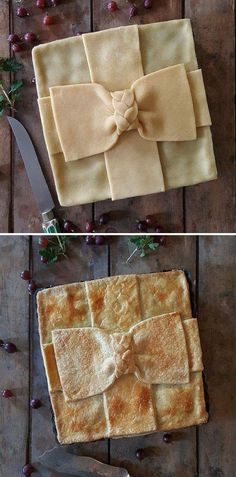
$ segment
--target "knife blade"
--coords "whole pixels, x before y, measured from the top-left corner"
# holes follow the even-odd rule
[[[50,192],[41,168],[31,139],[27,131],[20,121],[12,117],[6,116],[10,125],[14,135],[23,160],[33,193],[35,199],[43,218],[43,222],[42,226],[45,233],[55,233],[59,232],[59,225],[54,216],[53,210],[55,205]]]
[[[76,455],[68,452],[69,446],[57,446],[49,450],[48,450],[38,457],[37,461],[43,466],[56,471],[63,474],[67,474],[71,476],[82,477],[131,477],[125,469],[112,466],[102,463],[92,458],[83,456]]]

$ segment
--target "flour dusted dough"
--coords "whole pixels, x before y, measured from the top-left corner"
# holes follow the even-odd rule
[[[153,193],[215,179],[217,174],[210,130],[210,120],[203,81],[197,63],[190,20],[184,19],[146,25],[133,25],[87,34],[38,46],[33,49],[33,58],[39,102],[40,114],[56,187],[60,203],[65,206],[87,203],[108,198],[116,199]],[[115,91],[130,88],[133,82],[143,76],[170,66],[184,64],[192,93],[197,127],[197,139],[191,141],[175,142],[154,142],[141,138],[137,130],[123,133],[120,140],[109,151],[82,159],[73,157],[73,161],[65,161],[52,112],[50,94],[51,88],[81,84],[97,83],[105,87],[110,91]],[[67,141],[73,143],[74,136],[71,134]],[[83,115],[78,112],[78,121],[83,120]],[[64,107],[65,123],[67,111]]]

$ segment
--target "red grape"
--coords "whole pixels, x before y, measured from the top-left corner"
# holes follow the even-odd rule
[[[151,215],[147,215],[145,219],[145,221],[148,227],[154,227],[156,224],[156,220],[155,216]]]
[[[138,449],[135,454],[137,459],[141,461],[142,460],[145,458],[145,453],[144,449]]]
[[[25,477],[30,477],[33,472],[34,472],[34,468],[29,464],[27,464],[23,467],[22,472]]]
[[[54,20],[54,17],[50,15],[46,14],[43,19],[43,23],[45,26],[49,26],[53,24]]]
[[[12,46],[12,50],[14,53],[18,53],[22,51],[23,49],[23,45],[19,43],[13,43]]]
[[[45,0],[37,0],[36,2],[36,6],[41,9],[45,8],[46,4],[45,5]]]
[[[110,217],[109,213],[104,213],[100,215],[99,220],[99,224],[101,225],[105,225],[109,222],[110,218]]]
[[[87,233],[91,233],[95,231],[95,226],[94,222],[90,221],[86,221],[85,226],[85,230]]]
[[[24,36],[24,40],[28,43],[32,43],[36,41],[37,37],[36,36],[33,32],[27,32]]]
[[[163,442],[167,443],[167,444],[171,443],[173,439],[171,434],[167,433],[163,435]]]
[[[69,220],[65,220],[63,223],[63,228],[64,232],[69,233],[74,233],[76,230],[76,226]]]
[[[55,7],[59,5],[60,4],[60,0],[51,0],[52,5]]]
[[[37,409],[41,407],[42,405],[41,401],[38,399],[33,399],[30,401],[30,405],[33,409]]]
[[[28,270],[24,270],[26,271],[22,271],[20,274],[20,277],[24,280],[28,280],[26,281],[30,280],[31,276],[29,271]]]
[[[95,245],[101,245],[105,244],[106,240],[105,236],[100,235],[96,235],[98,236],[95,236]]]
[[[130,6],[129,11],[129,19],[130,19],[138,14],[138,10],[137,6],[133,4],[133,5]]]
[[[152,0],[144,0],[144,8],[148,9],[152,7]]]
[[[17,350],[16,345],[14,343],[8,342],[6,343],[4,343],[3,346],[4,350],[9,353],[15,353]]]
[[[41,236],[38,241],[39,246],[43,248],[46,248],[47,247],[49,242],[47,238],[45,236]]]
[[[25,17],[29,15],[28,10],[24,7],[18,7],[16,13],[17,16],[20,17]]]
[[[7,389],[6,389],[2,391],[2,397],[6,398],[10,398],[13,397],[13,394],[11,390]]]
[[[20,42],[20,37],[16,34],[10,34],[8,37],[8,42],[12,44],[15,43],[13,44]]]
[[[118,8],[117,3],[114,1],[112,1],[107,4],[107,9],[109,12],[113,12],[117,10]]]
[[[30,295],[33,295],[37,288],[37,287],[34,281],[32,280],[31,280],[28,285],[28,291]]]
[[[138,231],[142,232],[146,232],[147,230],[147,225],[145,221],[138,221],[137,226]]]

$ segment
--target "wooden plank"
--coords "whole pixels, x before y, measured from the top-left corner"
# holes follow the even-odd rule
[[[10,215],[9,217],[11,194],[11,142],[9,126],[4,118],[0,118],[0,205],[1,203],[0,212],[0,233],[8,232]],[[9,57],[9,46],[7,39],[9,32],[9,2],[6,0],[0,0],[0,57]],[[6,84],[8,84],[11,76],[7,73],[3,74],[1,72],[1,76]]]
[[[235,169],[234,122],[234,81],[235,77],[234,62],[234,2],[230,0],[216,0],[209,2],[202,0],[197,1],[191,0],[185,0],[185,16],[191,18],[196,42],[196,49],[200,67],[202,67],[213,125],[212,129],[214,145],[218,170],[218,180],[186,189],[186,223],[187,231],[216,232],[235,232],[235,217],[236,213],[235,198]]]
[[[196,455],[196,433],[195,428],[191,428],[173,432],[174,442],[170,445],[163,443],[162,439],[163,433],[157,433],[147,436],[142,436],[125,439],[111,440],[110,448],[111,454],[111,463],[126,467],[132,476],[139,477],[151,477],[155,476],[168,477],[175,475],[175,477],[193,477],[196,473],[197,466]],[[137,257],[131,260],[129,264],[125,263],[131,249],[128,245],[128,236],[118,238],[112,243],[110,252],[111,260],[111,274],[143,273],[178,268],[184,269],[190,273],[193,289],[195,289],[196,275],[195,261],[196,251],[195,237],[174,236],[168,238],[167,246],[159,248],[157,252],[142,259]],[[136,458],[135,453],[138,448],[144,448],[147,456],[140,463]]]
[[[29,265],[29,258],[28,237],[18,237],[0,236],[0,301],[1,305],[0,318],[0,336],[2,340],[13,342],[17,347],[18,351],[13,354],[9,354],[0,349],[1,356],[0,361],[1,390],[6,389],[11,389],[14,394],[14,398],[6,399],[1,398],[0,413],[0,476],[4,477],[21,475],[21,470],[27,461],[28,441],[29,408],[28,404],[29,394],[29,342],[28,335],[29,313],[29,304],[27,287],[27,283],[20,279],[19,274],[22,270],[28,269]]]
[[[234,449],[236,422],[235,412],[236,406],[236,362],[235,358],[236,324],[235,319],[236,297],[235,293],[236,283],[236,236],[221,237],[215,236],[213,237],[200,237],[199,252],[199,324],[204,356],[205,367],[210,403],[210,422],[199,429],[199,477],[230,477],[235,475],[236,463],[236,457]]]
[[[57,200],[52,174],[45,145],[38,111],[36,90],[34,85],[32,85],[31,80],[33,76],[33,69],[31,57],[31,48],[28,48],[16,57],[25,66],[21,74],[25,82],[25,86],[23,90],[21,106],[19,103],[17,116],[25,126],[30,134],[33,141],[44,173],[57,206],[57,213],[60,218],[66,218],[71,220],[81,229],[86,219],[92,217],[92,206],[90,205],[67,208],[60,207]],[[20,18],[16,17],[15,12],[17,4],[17,0],[13,1],[13,23],[15,32],[20,33],[27,31],[32,31],[37,34],[41,42],[43,43],[57,39],[71,36],[79,31],[90,31],[90,9],[88,0],[79,0],[67,2],[62,2],[59,7],[48,10],[53,15],[55,15],[55,23],[50,27],[43,26],[43,17],[46,12],[37,8],[30,0],[26,0],[24,4],[30,12],[30,16],[26,18]],[[17,148],[15,148],[14,159],[14,232],[41,232],[41,216],[35,203],[21,157],[19,155]]]
[[[41,287],[47,287],[51,285],[56,285],[98,278],[107,276],[108,272],[108,246],[92,247],[87,245],[82,237],[75,239],[68,250],[69,260],[64,259],[52,265],[48,265],[41,264],[38,252],[38,238],[34,236],[32,246],[33,276],[37,283]],[[44,368],[43,365],[39,343],[37,316],[35,312],[33,327],[32,342],[32,395],[41,399],[43,403],[43,407],[36,411],[32,412],[31,454],[33,462],[42,453],[55,445],[55,436],[53,431],[52,418]],[[88,444],[80,444],[75,447],[76,453],[92,456],[105,462],[108,462],[108,440],[104,440]],[[53,473],[47,473],[46,469],[43,469],[43,477],[55,477],[59,474]],[[39,470],[40,466],[35,466]]]
[[[95,218],[104,212],[111,211],[111,214],[115,219],[110,226],[116,228],[120,232],[135,232],[136,226],[136,219],[143,218],[148,214],[158,214],[162,225],[166,231],[173,232],[171,231],[180,232],[183,230],[183,194],[182,189],[168,191],[168,192],[139,197],[112,202],[108,200],[101,202],[95,203]],[[118,26],[138,23],[146,23],[169,20],[181,17],[182,12],[181,1],[153,2],[153,7],[149,11],[141,7],[142,2],[136,2],[140,7],[140,15],[135,16],[129,23],[128,13],[129,3],[124,0],[119,1],[119,10],[112,14],[108,13],[105,7],[105,3],[98,0],[94,0],[93,5],[93,30],[100,30]],[[116,220],[118,216],[121,220]]]

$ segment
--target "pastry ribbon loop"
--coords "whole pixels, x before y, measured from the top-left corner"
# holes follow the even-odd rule
[[[123,91],[108,92],[101,84],[81,84],[50,87],[50,93],[53,115],[61,148],[67,161],[73,161],[108,151],[117,143],[121,134],[125,131],[137,129],[141,137],[150,141],[188,141],[196,139],[196,122],[192,95],[188,78],[184,65],[175,65],[144,76],[135,81],[130,88]]]
[[[184,328],[180,315],[176,313],[168,314],[150,318],[132,327],[128,333],[118,333],[110,334],[104,330],[96,328],[85,328],[58,330],[52,332],[54,349],[65,400],[76,400],[102,393],[124,374],[134,374],[141,381],[148,384],[181,384],[189,382],[189,361]]]

